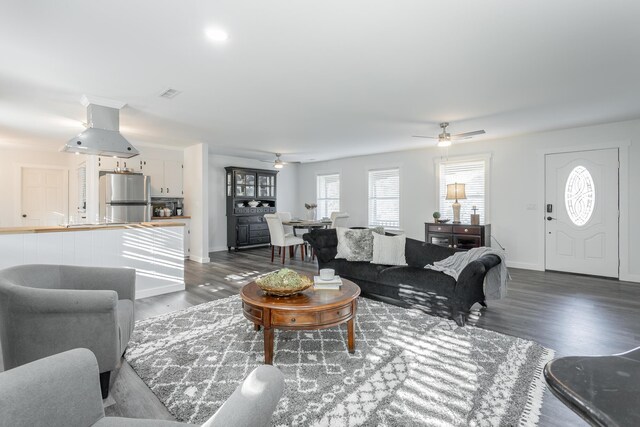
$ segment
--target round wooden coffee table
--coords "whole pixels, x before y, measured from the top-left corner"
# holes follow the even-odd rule
[[[348,334],[348,349],[351,354],[355,351],[355,327],[354,323],[357,309],[357,299],[360,294],[360,288],[354,283],[346,279],[342,279],[343,284],[339,290],[316,290],[312,287],[302,293],[287,297],[279,297],[268,295],[253,282],[243,287],[241,291],[242,304],[245,317],[254,323],[256,331],[264,326],[264,342],[265,364],[272,364],[273,358],[273,332],[275,328],[286,330],[311,330],[329,328],[346,322]]]

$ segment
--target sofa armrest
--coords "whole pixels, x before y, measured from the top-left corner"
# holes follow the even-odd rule
[[[104,416],[98,376],[98,366],[94,356],[88,349],[76,349],[52,356],[0,373],[0,427],[19,427],[46,425],[91,426]]]
[[[60,266],[61,282],[62,286],[66,289],[87,290],[109,290],[117,292],[118,296],[117,299],[124,299],[135,300],[135,283],[136,273],[135,269],[123,268],[93,267],[66,266]]]
[[[248,376],[236,389],[228,399],[208,421],[204,423],[201,427],[224,427],[228,426],[241,427],[266,427],[271,425],[271,417],[284,391],[284,376],[278,369],[270,365],[262,365],[252,371]]]
[[[499,256],[489,254],[481,257],[469,263],[460,274],[457,281],[455,289],[455,295],[465,301],[470,300],[480,302],[484,302],[484,279],[488,271],[493,267],[501,263]]]

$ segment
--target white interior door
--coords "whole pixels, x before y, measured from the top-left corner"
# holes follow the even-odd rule
[[[619,264],[618,245],[619,234],[618,177],[619,171],[618,149],[607,149],[546,155],[546,210],[545,215],[546,231],[546,269],[610,277],[618,277]]]
[[[66,177],[67,171],[60,169],[54,169],[23,167],[21,174],[22,190],[21,197],[21,221],[24,226],[54,225],[58,225],[66,221],[68,206],[67,200],[68,194],[68,181]]]

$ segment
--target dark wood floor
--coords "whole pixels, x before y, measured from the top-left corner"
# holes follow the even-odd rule
[[[533,340],[555,350],[558,356],[577,354],[609,354],[624,351],[640,345],[640,284],[567,274],[511,269],[511,279],[508,298],[489,303],[489,307],[477,322],[478,327]],[[185,271],[186,291],[143,299],[136,301],[136,317],[140,319],[182,309],[194,305],[237,294],[241,287],[257,275],[278,268],[280,264],[271,264],[269,249],[260,248],[236,253],[219,252],[211,254],[211,263],[203,264],[187,261]],[[124,361],[114,380],[111,391],[115,403],[105,409],[108,415],[142,418],[173,419],[163,406]],[[546,395],[540,422],[541,426],[587,425],[552,396]],[[315,263],[296,260],[290,264],[298,270],[315,271]]]

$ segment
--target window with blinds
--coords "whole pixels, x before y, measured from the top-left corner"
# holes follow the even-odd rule
[[[317,212],[318,218],[329,218],[332,212],[340,212],[340,174],[328,174],[326,175],[317,175]]]
[[[400,228],[400,186],[399,169],[376,170],[369,171],[368,221],[370,226],[381,226],[389,228]]]
[[[477,207],[477,212],[480,216],[480,223],[485,224],[485,201],[486,197],[485,188],[485,177],[486,161],[482,159],[480,160],[473,160],[442,162],[439,165],[439,210],[442,218],[452,218],[453,214],[452,205],[456,200],[446,200],[447,188],[447,184],[461,183],[465,185],[466,199],[460,200],[461,208],[460,222],[470,224],[470,216],[473,212],[473,207]]]

